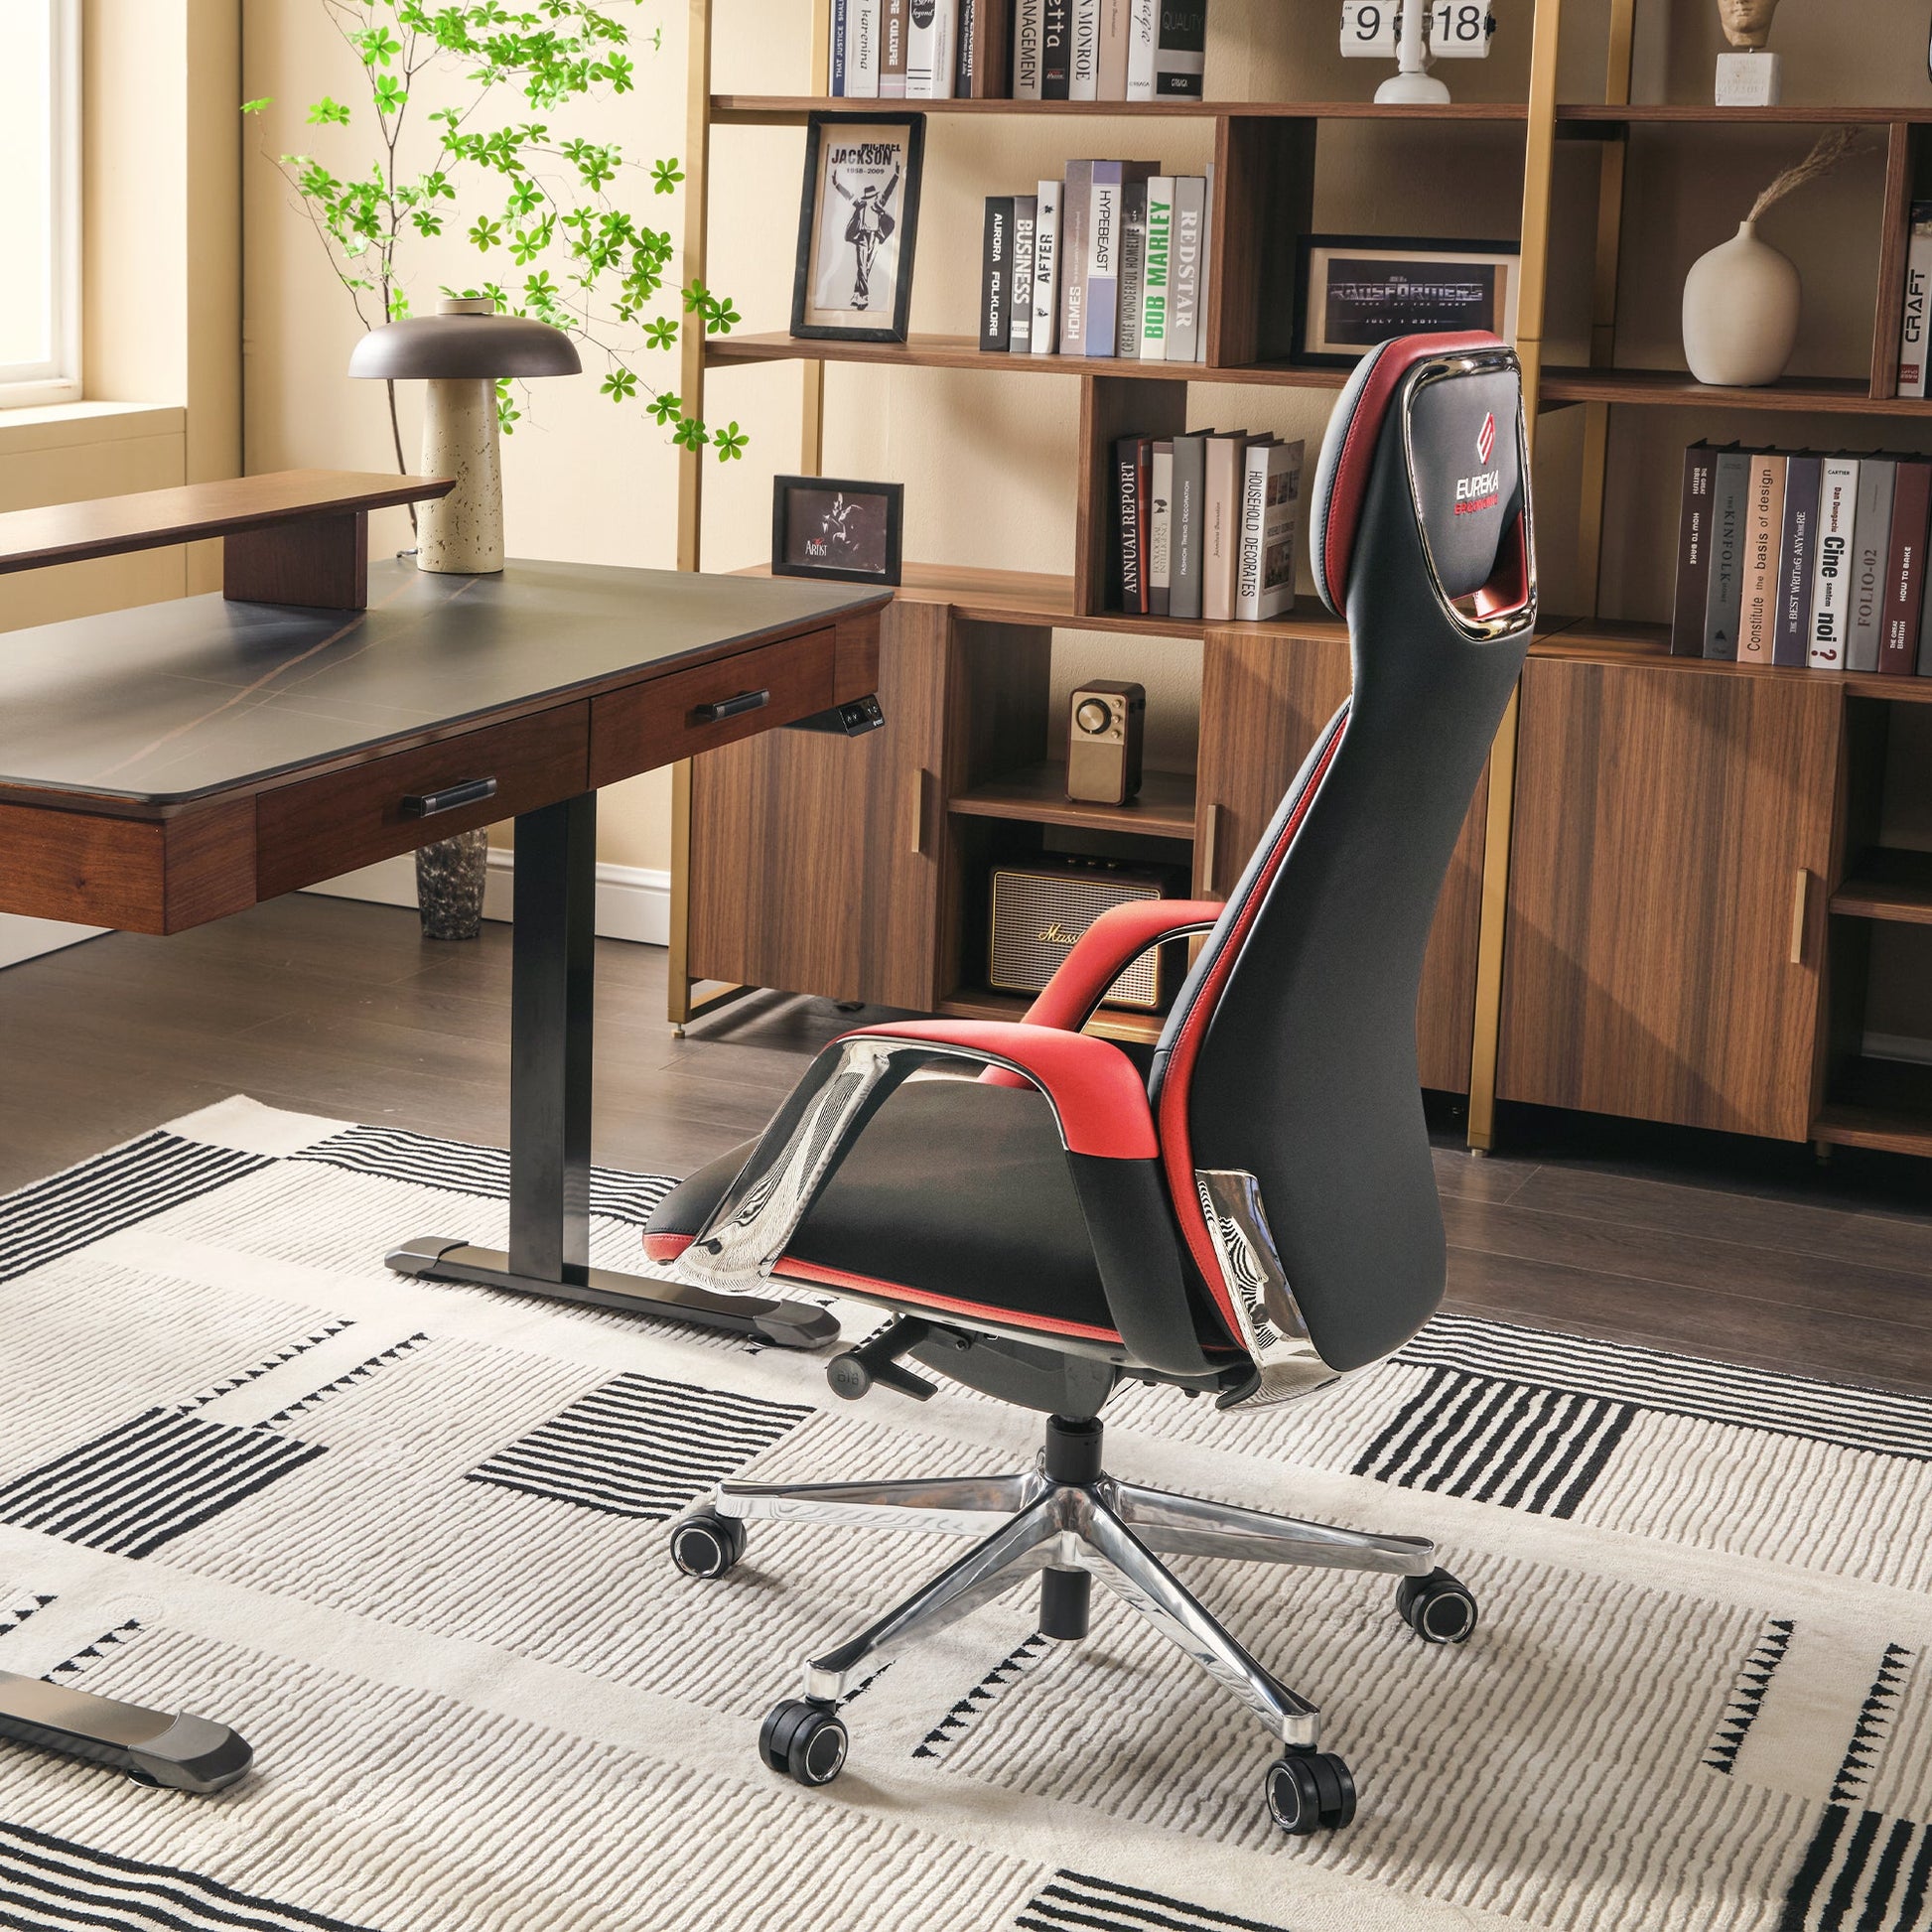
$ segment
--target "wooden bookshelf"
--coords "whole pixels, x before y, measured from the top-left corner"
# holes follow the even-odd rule
[[[1147,770],[1138,797],[1120,806],[1068,799],[1065,792],[1066,763],[1054,759],[996,776],[948,799],[949,809],[956,814],[1118,832],[1134,836],[1192,842],[1195,832],[1195,781],[1192,773]]]
[[[1877,920],[1932,925],[1932,853],[1872,847],[1858,855],[1829,902],[1834,914]]]
[[[1223,120],[1230,119],[1388,120],[1507,124],[1527,121],[1527,103],[1446,102],[1395,106],[1367,100],[1333,102],[1236,102],[1172,99],[1141,102],[1066,100],[1020,101],[1006,98],[951,98],[892,103],[895,111],[908,110],[945,116],[1045,118],[1079,120]],[[709,102],[713,125],[798,125],[812,112],[851,112],[866,109],[868,101],[842,97],[715,94]]]

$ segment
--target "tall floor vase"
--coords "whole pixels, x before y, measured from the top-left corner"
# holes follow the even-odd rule
[[[488,829],[478,828],[418,849],[416,856],[417,897],[423,937],[436,940],[472,940],[481,932],[487,863]]]

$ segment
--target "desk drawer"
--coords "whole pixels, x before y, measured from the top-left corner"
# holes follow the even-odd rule
[[[827,627],[621,689],[594,701],[591,731],[591,784],[600,787],[827,709],[834,703],[834,628]]]
[[[405,852],[423,844],[575,795],[585,789],[590,706],[581,701],[261,793],[256,800],[257,896],[262,900]],[[463,789],[493,779],[494,791],[465,802]],[[405,798],[430,806],[428,816],[405,810]]]

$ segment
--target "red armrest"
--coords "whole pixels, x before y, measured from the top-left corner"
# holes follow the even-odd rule
[[[1076,1031],[1084,1026],[1110,986],[1130,964],[1155,943],[1186,931],[1211,927],[1224,909],[1220,901],[1134,900],[1111,907],[1096,918],[1076,942],[1024,1017],[1029,1025]]]
[[[1144,1079],[1130,1058],[1112,1043],[1092,1035],[1024,1023],[944,1020],[898,1023],[861,1029],[843,1037],[927,1042],[938,1052],[981,1061],[1021,1076],[1043,1091],[1055,1112],[1062,1142],[1070,1153],[1115,1159],[1152,1160],[1160,1153]]]

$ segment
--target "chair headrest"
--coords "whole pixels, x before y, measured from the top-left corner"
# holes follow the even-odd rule
[[[1491,581],[1517,572],[1524,496],[1519,438],[1521,383],[1514,356],[1493,334],[1471,332],[1404,336],[1382,344],[1358,362],[1331,416],[1315,475],[1311,513],[1311,549],[1315,588],[1331,612],[1345,613],[1349,577],[1375,463],[1385,446],[1383,430],[1421,365],[1449,357],[1478,355],[1478,364],[1430,382],[1411,406],[1407,445],[1397,445],[1397,460],[1414,464],[1407,498],[1414,503],[1427,553],[1447,599],[1476,596],[1479,608],[1507,608],[1512,591]]]

